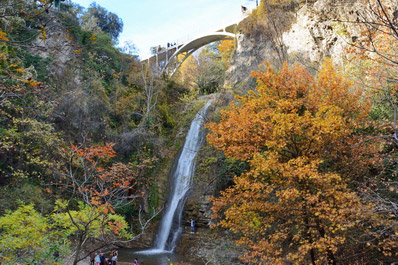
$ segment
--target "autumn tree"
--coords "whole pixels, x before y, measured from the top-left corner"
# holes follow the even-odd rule
[[[361,36],[354,38],[351,43],[351,47],[347,49],[349,55],[349,62],[353,67],[349,68],[354,76],[359,77],[358,80],[359,85],[365,86],[373,93],[378,113],[380,118],[386,118],[386,114],[394,123],[394,132],[391,140],[397,141],[397,130],[396,121],[393,116],[396,115],[397,109],[395,102],[397,86],[398,82],[395,77],[398,59],[396,39],[398,35],[397,18],[398,20],[398,11],[393,1],[368,0],[367,7],[357,13],[358,17],[356,25],[359,21],[362,28]],[[378,103],[379,101],[383,106],[387,102],[393,110],[389,115]]]
[[[115,210],[133,202],[136,198],[144,196],[136,188],[136,172],[131,169],[127,165],[120,163],[112,163],[111,159],[116,156],[112,142],[102,146],[80,147],[72,145],[70,149],[64,151],[65,165],[62,175],[52,184],[70,194],[70,200],[58,203],[57,211],[59,222],[66,229],[68,229],[70,235],[75,237],[75,241],[74,264],[86,257],[91,251],[89,242],[94,243],[96,249],[105,248],[123,240],[129,240],[134,239],[133,235],[123,217],[116,214]],[[144,220],[141,214],[143,209],[140,209],[138,220],[136,221],[137,227],[133,227],[134,231],[139,231],[143,232],[149,222],[158,213],[154,213],[149,219]]]
[[[9,36],[7,41],[17,46],[25,45],[32,42],[36,37],[45,38],[47,30],[46,25],[51,19],[49,14],[55,4],[59,6],[60,2],[59,0],[44,0],[40,1],[32,0],[27,1],[17,0],[12,0],[10,1],[2,1],[0,4],[0,31],[6,32]],[[0,42],[5,40],[0,38]]]
[[[195,81],[198,74],[198,63],[199,65],[198,59],[194,56],[189,56],[182,64],[176,73],[175,78],[176,80],[192,92],[195,92],[195,96],[198,92],[198,89]],[[182,60],[184,56],[182,55],[178,55],[178,61]]]
[[[221,193],[221,197],[213,199],[214,218],[220,221],[217,225],[231,230],[239,236],[238,244],[249,248],[242,259],[247,262],[281,264],[288,263],[337,264],[344,255],[351,230],[358,226],[358,221],[369,211],[369,207],[361,202],[359,196],[346,185],[350,182],[348,176],[340,174],[337,168],[344,167],[345,163],[340,163],[344,152],[344,160],[352,160],[350,149],[360,142],[359,136],[354,135],[358,127],[364,126],[369,112],[370,104],[361,90],[355,91],[346,77],[334,69],[331,60],[326,60],[316,79],[301,66],[297,65],[291,68],[286,65],[278,72],[273,71],[269,65],[266,71],[253,73],[259,82],[256,91],[250,91],[248,96],[237,97],[238,102],[232,102],[227,110],[223,111],[220,124],[211,123],[206,126],[211,130],[207,140],[216,148],[223,151],[227,156],[250,162],[250,170],[240,176],[235,177],[235,184]]]
[[[396,41],[398,34],[398,28],[397,24],[398,16],[398,11],[393,1],[387,1],[371,0],[367,2],[367,8],[358,13],[358,20],[362,28],[361,36],[353,41],[347,50],[350,55],[348,65],[348,69],[357,80],[358,86],[365,86],[373,94],[374,108],[372,114],[382,124],[384,136],[395,146],[398,142],[398,137],[397,114],[398,110],[397,101],[398,80],[394,77],[398,74],[396,68],[398,61],[398,47]]]
[[[107,247],[114,246],[114,244],[122,242],[123,240],[127,241],[134,239],[134,237],[129,226],[124,217],[114,212],[109,212],[109,207],[102,205],[95,206],[87,204],[81,201],[76,203],[78,205],[71,205],[71,202],[58,200],[56,203],[54,213],[50,215],[54,229],[62,231],[66,238],[74,243],[70,248],[73,252],[71,255],[74,265],[78,264],[78,262],[86,258],[91,253]]]
[[[356,47],[366,52],[373,54],[394,64],[398,64],[397,54],[388,52],[390,48],[384,47],[383,40],[393,40],[389,37],[398,38],[398,27],[397,23],[398,19],[398,10],[395,5],[395,2],[390,0],[383,1],[379,0],[369,0],[367,8],[360,12],[358,12],[359,17],[357,22],[361,23],[363,27],[362,38],[359,38],[352,44]]]
[[[158,113],[157,114],[158,105],[160,101],[159,99],[163,89],[166,85],[164,80],[156,74],[158,70],[144,64],[136,63],[132,65],[128,79],[129,83],[135,88],[136,92],[134,96],[135,100],[129,103],[131,105],[135,105],[134,111],[133,113],[136,118],[136,124],[137,129],[142,130],[140,129],[147,130],[157,126],[156,121]]]
[[[200,53],[198,57],[198,75],[196,81],[196,83],[199,89],[199,93],[205,94],[209,94],[217,92],[221,89],[223,85],[226,68],[222,62],[218,51],[215,46],[210,45],[207,49],[203,49]]]

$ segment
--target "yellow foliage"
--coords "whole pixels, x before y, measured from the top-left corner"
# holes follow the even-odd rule
[[[192,91],[194,91],[196,86],[195,81],[195,79],[198,73],[198,65],[199,63],[195,56],[190,56],[184,61],[179,69],[177,77],[181,83]],[[178,54],[178,61],[182,60],[184,56],[180,54],[179,56]]]
[[[228,67],[229,65],[229,60],[230,60],[235,49],[235,42],[232,40],[222,40],[218,46],[217,47],[217,48],[220,53],[222,60],[223,64],[224,62],[225,67]]]
[[[41,26],[40,28],[40,32],[39,37],[40,39],[45,40],[47,39],[47,32],[45,28],[45,26]]]

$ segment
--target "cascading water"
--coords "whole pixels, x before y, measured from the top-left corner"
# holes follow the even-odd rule
[[[186,137],[184,145],[179,157],[173,174],[171,183],[172,187],[171,193],[165,212],[161,221],[154,248],[146,251],[146,253],[153,253],[172,252],[176,246],[176,242],[182,232],[181,221],[182,213],[185,202],[187,198],[187,194],[190,189],[195,165],[194,161],[203,140],[202,126],[204,122],[204,118],[211,103],[210,100],[197,114],[195,118],[192,122],[188,133]]]

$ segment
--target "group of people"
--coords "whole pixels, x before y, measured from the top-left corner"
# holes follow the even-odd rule
[[[170,48],[175,46],[178,45],[174,42],[175,43],[167,43],[167,47]]]
[[[156,49],[157,54],[158,53],[162,52],[165,48],[160,45],[158,45]],[[173,48],[178,45],[174,42],[175,43],[167,43],[167,49]]]
[[[115,265],[117,264],[118,256],[118,252],[116,251],[112,251],[109,258],[105,257],[104,253],[102,252],[96,253],[92,253],[90,256],[91,265]]]

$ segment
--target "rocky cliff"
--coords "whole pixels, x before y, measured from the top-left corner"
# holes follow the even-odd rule
[[[249,77],[251,71],[258,70],[261,63],[270,62],[272,66],[279,67],[285,61],[291,64],[298,62],[306,66],[310,69],[316,69],[324,57],[331,57],[336,64],[341,64],[345,58],[345,50],[352,42],[357,40],[360,36],[360,28],[357,22],[360,16],[359,11],[363,10],[365,6],[365,1],[361,0],[319,0],[312,3],[305,4],[295,10],[290,10],[283,13],[286,20],[291,20],[290,26],[286,29],[278,30],[278,24],[271,24],[267,25],[274,34],[269,34],[256,39],[248,38],[242,33],[238,34],[236,51],[233,57],[231,66],[227,73],[226,85],[232,87],[245,90],[254,88]],[[279,18],[280,21],[285,18]]]

